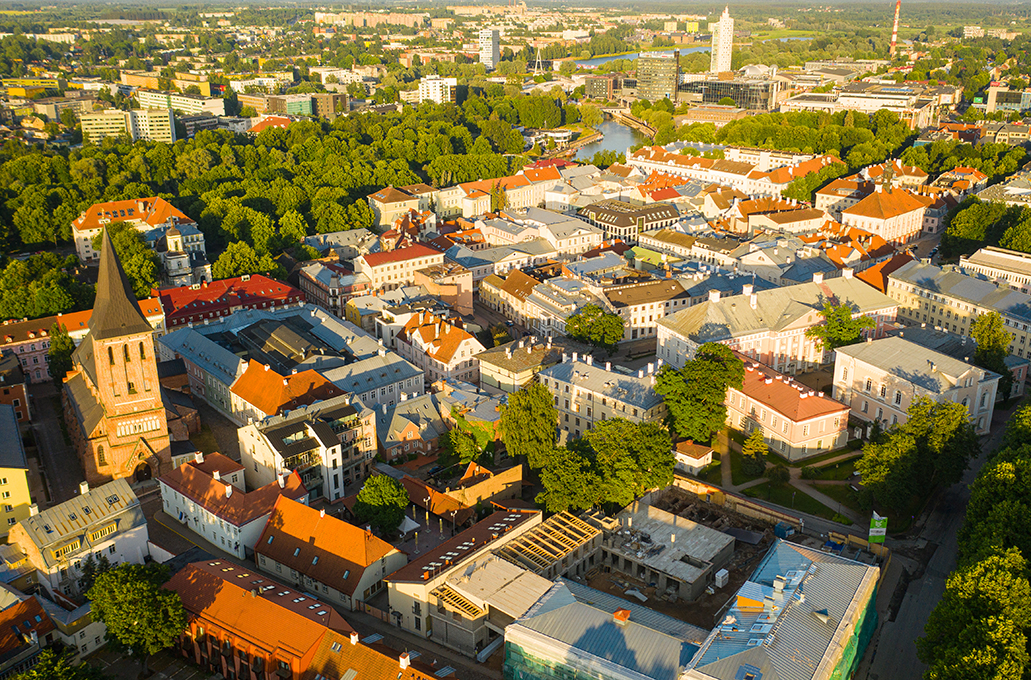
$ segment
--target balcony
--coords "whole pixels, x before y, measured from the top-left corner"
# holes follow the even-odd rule
[[[283,459],[283,468],[291,470],[302,471],[309,468],[322,465],[322,458],[318,449],[312,449]]]

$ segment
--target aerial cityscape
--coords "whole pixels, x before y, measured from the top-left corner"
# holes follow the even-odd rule
[[[821,5],[527,2],[456,5],[415,1],[348,4],[6,3],[0,10],[0,618],[0,680],[1004,680],[1031,676],[1031,250],[1031,12],[1026,4],[837,3]]]

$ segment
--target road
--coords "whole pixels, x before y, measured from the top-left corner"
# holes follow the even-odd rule
[[[78,494],[80,482],[85,480],[81,465],[75,452],[65,441],[60,422],[64,415],[54,408],[54,399],[60,399],[57,389],[49,382],[31,385],[29,390],[34,415],[32,427],[39,450],[41,462],[51,497],[50,502],[51,506],[68,500]]]
[[[910,581],[907,591],[894,621],[883,621],[871,647],[868,674],[855,677],[870,680],[893,680],[897,678],[918,678],[925,668],[917,657],[915,640],[923,635],[925,625],[931,612],[943,595],[946,578],[955,567],[958,548],[957,535],[963,521],[969,496],[969,485],[975,478],[987,458],[987,454],[998,446],[1011,410],[994,414],[992,434],[982,440],[982,455],[973,461],[960,482],[943,492],[921,529],[919,538],[937,546],[920,577]],[[886,543],[893,550],[903,550],[908,541],[901,545],[890,540]]]

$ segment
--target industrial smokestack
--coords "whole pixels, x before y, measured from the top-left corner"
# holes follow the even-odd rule
[[[901,0],[896,0],[895,14],[889,54],[890,58],[894,58],[897,48],[897,39],[901,4]]]

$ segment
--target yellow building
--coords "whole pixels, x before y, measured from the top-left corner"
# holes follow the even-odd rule
[[[0,536],[6,536],[12,527],[20,521],[30,516],[30,508],[33,503],[29,489],[27,460],[15,412],[12,406],[0,404]]]
[[[11,86],[7,88],[7,96],[16,97],[32,98],[44,94],[47,89],[43,87],[23,86]]]
[[[39,78],[20,78],[16,79],[3,79],[4,86],[11,87],[45,88],[62,90],[66,88],[66,83],[65,79]]]

